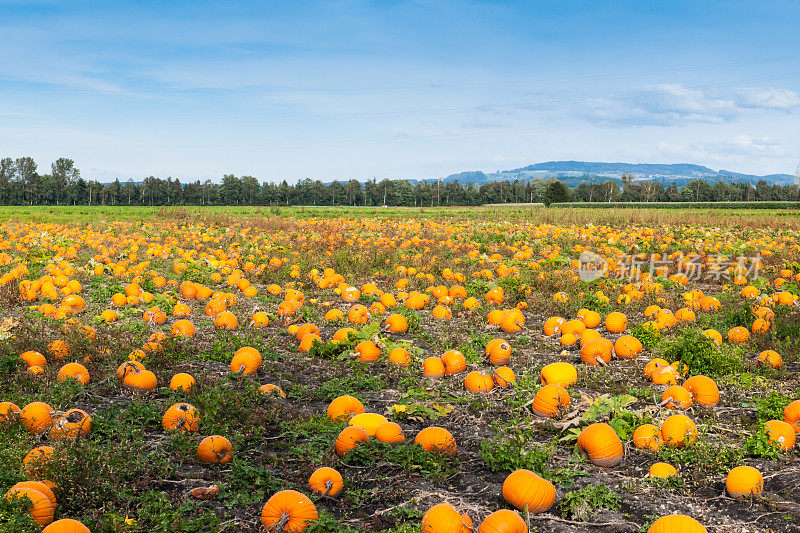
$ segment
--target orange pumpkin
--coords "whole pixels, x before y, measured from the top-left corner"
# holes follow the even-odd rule
[[[317,494],[332,497],[338,496],[342,491],[344,484],[341,474],[335,469],[328,467],[322,467],[315,470],[310,477],[308,481],[309,487],[311,491]]]
[[[551,482],[540,477],[532,471],[524,469],[519,469],[508,475],[502,486],[502,495],[505,501],[522,511],[526,511],[535,514],[546,512],[552,507],[556,496],[555,488]]]
[[[477,392],[488,393],[494,388],[494,382],[491,376],[485,373],[477,371],[471,371],[464,379],[464,385],[466,389],[472,392]]]
[[[455,455],[457,449],[455,440],[450,432],[443,428],[431,426],[419,432],[415,438],[414,443],[422,446],[427,451],[440,451],[448,455]]]
[[[348,420],[354,416],[365,412],[363,404],[355,397],[348,395],[340,396],[331,401],[327,409],[326,413],[329,418],[334,420],[339,419],[343,419]]]
[[[470,518],[465,514],[458,513],[452,505],[447,503],[442,503],[434,506],[427,511],[423,516],[421,522],[421,533],[473,533],[473,524]]]
[[[301,493],[293,490],[283,490],[271,496],[262,508],[261,517],[262,525],[269,531],[282,531],[288,533],[299,533],[306,529],[310,524],[319,518],[318,512],[314,504],[308,497]]]
[[[678,414],[669,417],[662,423],[661,428],[662,439],[666,445],[670,446],[681,447],[691,444],[695,441],[698,435],[698,431],[696,426],[690,418],[684,415]]]
[[[577,441],[577,447],[582,453],[588,457],[589,461],[598,466],[605,467],[610,467],[618,465],[624,459],[624,449],[621,441],[612,427],[605,423],[595,423],[582,430]]]
[[[569,407],[570,401],[569,393],[560,385],[556,384],[550,384],[543,387],[539,390],[534,398],[531,408],[534,414],[538,416],[551,418],[559,416],[562,411]]]
[[[205,437],[200,443],[197,450],[197,455],[201,462],[208,464],[215,464],[226,465],[232,458],[232,444],[227,438],[217,435]]]
[[[365,430],[358,426],[348,426],[339,433],[335,442],[335,451],[340,457],[345,455],[359,444],[368,440],[369,436]]]

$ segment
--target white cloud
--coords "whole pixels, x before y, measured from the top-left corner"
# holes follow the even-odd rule
[[[682,125],[690,123],[722,123],[730,121],[748,110],[771,110],[790,111],[800,108],[800,96],[791,90],[775,88],[746,88],[729,91],[722,91],[705,88],[688,88],[680,84],[659,84],[649,86],[642,92],[592,99],[582,106],[578,114],[592,122],[601,122],[614,127],[635,126],[659,126]]]
[[[800,107],[800,96],[793,91],[787,89],[775,88],[746,88],[738,91],[737,102],[739,106],[747,108],[755,108],[786,110],[792,110]]]
[[[692,161],[701,161],[718,167],[726,167],[730,170],[739,170],[730,167],[734,164],[749,163],[756,159],[772,160],[789,156],[781,142],[768,137],[755,138],[745,134],[740,134],[728,140],[702,143],[657,142],[657,151],[660,156],[671,160]]]

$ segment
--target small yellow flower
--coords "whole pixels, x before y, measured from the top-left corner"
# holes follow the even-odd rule
[[[132,518],[129,518],[126,514],[126,518],[124,519],[124,523],[128,525],[135,525],[137,521]]]
[[[395,413],[406,412],[407,408],[407,406],[405,405],[401,405],[395,404],[391,407],[394,409]]]

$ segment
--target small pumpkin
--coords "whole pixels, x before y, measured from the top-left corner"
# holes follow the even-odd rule
[[[551,482],[526,469],[518,469],[507,476],[502,487],[502,495],[505,501],[522,511],[526,511],[535,514],[546,512],[552,507],[556,496],[555,488]]]
[[[656,369],[665,366],[669,366],[669,362],[664,359],[660,358],[654,358],[647,362],[644,367],[643,372],[646,377],[650,378]]]
[[[674,466],[667,463],[662,462],[659,462],[652,464],[649,470],[648,477],[653,478],[667,478],[677,476],[677,471]]]
[[[576,317],[582,321],[587,328],[594,328],[598,326],[602,320],[601,315],[595,311],[590,310],[583,308],[578,311]]]
[[[340,419],[348,420],[354,416],[365,412],[363,404],[355,397],[348,395],[343,395],[332,400],[327,409],[326,413],[329,418],[333,420]]]
[[[494,387],[494,382],[491,376],[483,372],[473,371],[468,373],[464,379],[464,385],[467,390],[474,392],[489,393]]]
[[[628,321],[626,316],[622,313],[618,312],[612,312],[608,314],[605,320],[605,326],[606,330],[612,333],[620,333],[624,332],[627,328]]]
[[[650,376],[653,383],[659,385],[676,385],[679,374],[679,371],[674,367],[670,365],[665,366],[660,366],[655,369]]]
[[[654,451],[658,451],[662,444],[661,431],[658,427],[652,424],[643,424],[636,428],[632,436],[632,442],[635,447],[641,449],[647,448]]]
[[[749,466],[739,466],[732,469],[728,474],[726,481],[726,490],[731,497],[738,498],[753,495],[760,496],[763,489],[763,475],[756,469]]]
[[[145,370],[144,365],[140,361],[136,360],[130,360],[122,363],[118,368],[116,372],[116,376],[118,380],[123,380],[126,375],[133,372]]]
[[[677,414],[669,417],[662,423],[661,428],[662,439],[666,445],[670,446],[681,447],[691,444],[695,441],[698,435],[698,431],[694,422],[687,416],[681,414]]]
[[[288,397],[281,387],[277,385],[268,383],[260,386],[259,391],[263,394],[270,396],[278,396],[282,398]]]
[[[441,356],[441,360],[444,366],[444,374],[449,376],[463,372],[466,368],[466,358],[459,350],[448,350]]]
[[[31,402],[22,408],[19,414],[19,422],[25,427],[29,433],[36,434],[41,434],[52,426],[54,421],[51,415],[53,410],[48,404],[41,402]]]
[[[565,388],[569,387],[577,382],[577,370],[574,365],[566,362],[556,362],[546,366],[541,370],[540,375],[541,382],[545,384],[558,384]]]
[[[618,436],[612,427],[606,423],[594,423],[582,430],[577,440],[577,446],[580,451],[588,457],[589,461],[598,466],[605,467],[610,467],[618,465],[624,459],[624,451],[622,443]]]
[[[795,400],[787,405],[784,409],[783,416],[784,414],[784,422],[788,423],[793,427],[796,433],[800,433],[800,400]]]
[[[452,505],[447,503],[441,503],[430,508],[423,516],[421,522],[421,533],[473,533],[473,524],[470,518],[465,514],[458,513]]]
[[[497,338],[487,343],[486,350],[486,354],[489,358],[490,363],[496,366],[500,366],[507,365],[509,362],[511,354],[511,347],[509,343],[503,339]]]
[[[672,410],[685,410],[692,406],[693,401],[690,393],[685,388],[676,385],[672,385],[663,392],[662,397],[662,405]]]
[[[452,434],[446,429],[434,426],[431,426],[420,431],[414,439],[414,443],[422,446],[427,451],[440,451],[448,455],[455,455],[457,448],[455,440]]]
[[[91,424],[92,418],[85,411],[78,409],[70,409],[61,416],[56,419],[50,431],[50,435],[55,439],[65,438],[75,440],[79,435],[88,434],[91,430]]]
[[[37,351],[26,351],[20,355],[20,358],[26,363],[28,367],[37,366],[43,367],[47,365],[47,361],[44,355]]]
[[[238,319],[232,312],[228,311],[223,311],[216,315],[214,319],[214,323],[215,327],[228,330],[235,330],[238,326]]]
[[[506,366],[500,366],[494,370],[492,374],[492,378],[495,384],[500,387],[503,388],[507,387],[516,383],[516,377],[513,371],[510,367]]]
[[[199,427],[200,416],[196,408],[187,403],[176,403],[167,410],[162,418],[162,426],[166,431],[178,430],[186,432],[196,432]]]
[[[68,363],[62,367],[58,372],[58,381],[65,381],[69,379],[74,379],[85,386],[89,381],[89,372],[86,367],[79,363]]]
[[[171,333],[172,337],[192,337],[195,335],[196,329],[195,325],[190,320],[186,319],[182,319],[176,321],[171,328]]]
[[[57,500],[55,495],[50,487],[44,483],[39,481],[28,480],[28,481],[19,482],[13,485],[10,489],[25,488],[29,488],[40,492],[46,496],[50,501],[54,509],[57,507]]]
[[[0,424],[7,424],[15,422],[19,418],[20,409],[17,405],[12,402],[5,401],[7,402],[0,402]]]
[[[423,376],[430,378],[439,378],[443,376],[445,372],[445,368],[443,363],[439,357],[431,356],[426,358],[423,362]]]
[[[257,372],[261,366],[262,362],[260,356],[253,353],[253,351],[239,349],[234,355],[231,361],[230,366],[231,372],[247,375]]]
[[[704,406],[714,406],[718,404],[720,396],[720,392],[716,383],[712,378],[700,375],[690,377],[682,385],[692,396],[694,403]]]
[[[335,451],[340,457],[345,455],[359,444],[368,440],[369,436],[365,430],[358,426],[348,426],[339,433],[335,442]]]
[[[524,520],[516,512],[506,509],[502,509],[492,513],[485,518],[478,529],[478,533],[528,533],[528,528]]]
[[[400,366],[407,367],[410,363],[411,359],[411,355],[407,349],[400,347],[398,347],[391,350],[389,354],[389,361]]]
[[[54,447],[43,445],[34,448],[26,454],[22,461],[22,468],[27,477],[36,479],[42,477],[50,462],[54,453]]]
[[[176,391],[187,393],[191,391],[195,384],[195,380],[190,374],[186,373],[178,373],[173,376],[170,382],[169,386],[171,390]]]
[[[580,350],[581,360],[585,363],[591,365],[605,365],[612,359],[613,345],[610,340],[603,338],[599,338],[591,341],[585,344]]]
[[[381,424],[375,429],[375,433],[374,435],[377,440],[384,443],[401,443],[405,441],[405,437],[402,429],[396,422],[386,422]]]
[[[140,370],[135,366],[135,370],[124,375],[123,382],[124,386],[134,391],[143,391],[154,390],[157,385],[157,378],[153,372],[145,369]]]
[[[230,441],[223,436],[217,435],[213,435],[204,438],[200,443],[197,450],[197,456],[204,464],[215,464],[226,465],[232,458],[232,445]]]
[[[783,421],[775,420],[770,420],[764,424],[764,431],[768,436],[769,440],[785,451],[793,448],[796,442],[796,434],[793,427],[789,424]]]
[[[568,393],[561,385],[555,384],[543,386],[537,393],[534,398],[531,409],[537,416],[552,418],[559,416],[562,411],[569,407],[570,403],[570,398]]]
[[[310,477],[308,481],[309,487],[312,491],[320,495],[335,497],[341,493],[344,485],[343,479],[340,473],[335,469],[328,467],[322,467],[315,470]]]
[[[298,491],[290,490],[282,490],[271,496],[262,508],[261,517],[262,525],[269,531],[289,533],[299,533],[306,529],[310,524],[319,518],[318,512],[313,502],[306,496]]]
[[[622,335],[614,344],[614,353],[620,358],[635,359],[643,349],[641,342],[637,338],[630,335]]]
[[[760,364],[772,367],[773,368],[780,368],[783,362],[781,357],[778,353],[773,350],[764,350],[758,354],[758,360]]]
[[[7,500],[12,501],[27,497],[31,502],[28,506],[28,511],[36,522],[43,526],[49,525],[53,520],[55,510],[51,502],[47,496],[36,490],[29,488],[13,488],[6,492],[5,497]]]
[[[408,328],[408,321],[406,317],[400,314],[393,314],[386,318],[385,324],[385,328],[388,332],[393,333],[403,333],[407,332]]]
[[[561,331],[561,327],[565,320],[563,317],[558,316],[554,316],[549,318],[544,322],[543,329],[543,334],[546,336],[553,336]]]
[[[377,360],[381,354],[381,350],[374,341],[367,340],[359,343],[355,346],[354,353],[356,354],[358,361],[365,362],[372,362]]]
[[[361,427],[370,437],[375,436],[376,428],[389,421],[385,417],[379,414],[369,413],[361,413],[352,417],[349,421],[349,425]]]

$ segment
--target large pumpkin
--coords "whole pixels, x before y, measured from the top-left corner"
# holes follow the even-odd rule
[[[421,533],[473,533],[473,524],[470,518],[465,514],[459,514],[452,505],[447,503],[441,503],[430,508],[423,516],[421,522]]]
[[[492,513],[484,519],[478,529],[478,533],[528,533],[528,529],[526,523],[516,512],[506,509],[502,509]]]
[[[41,533],[91,533],[88,527],[76,520],[72,519],[62,519],[52,523],[43,529]]]
[[[551,482],[526,469],[520,469],[511,473],[505,480],[502,487],[502,494],[505,501],[522,511],[526,511],[535,514],[546,512],[552,507],[556,496],[555,488]]]
[[[647,533],[704,533],[707,531],[705,527],[694,519],[688,516],[682,515],[672,515],[661,517],[652,524]]]
[[[455,440],[451,433],[447,430],[436,426],[431,426],[420,431],[415,438],[414,443],[422,446],[427,451],[440,451],[448,455],[455,455],[457,449]]]
[[[269,531],[289,533],[298,533],[306,529],[310,523],[316,521],[319,517],[318,512],[313,502],[306,496],[298,491],[290,490],[283,490],[271,496],[262,508],[261,517],[262,525]]]
[[[686,380],[682,385],[685,389],[689,391],[693,398],[694,403],[705,406],[715,406],[719,401],[720,393],[716,383],[714,380],[705,376],[697,375]]]
[[[618,436],[612,427],[606,423],[595,423],[585,428],[578,437],[577,442],[577,447],[582,453],[588,457],[589,461],[598,466],[605,467],[610,467],[618,465],[624,459],[624,451],[622,443]]]
[[[32,402],[23,407],[19,414],[20,423],[27,429],[29,433],[36,434],[40,434],[47,430],[52,425],[54,421],[51,414],[53,410],[48,404],[41,402]]]
[[[696,425],[688,416],[677,414],[669,417],[662,423],[661,428],[662,439],[666,445],[671,446],[680,447],[692,444],[696,439],[698,435],[698,431]]]
[[[729,495],[735,498],[739,498],[752,495],[760,495],[763,488],[763,475],[756,469],[749,466],[739,466],[732,469],[728,474],[726,481],[726,489]]]
[[[569,387],[577,382],[577,370],[572,364],[565,362],[556,362],[548,365],[543,368],[540,373],[540,378],[543,384],[558,384],[565,388]]]
[[[340,396],[331,401],[327,409],[326,413],[329,418],[334,420],[339,419],[349,419],[354,416],[365,412],[363,404],[355,397],[348,395]]]
[[[790,424],[794,429],[796,433],[800,433],[800,400],[795,400],[787,405],[784,410],[784,422]]]
[[[562,409],[566,409],[570,404],[570,398],[568,393],[561,385],[555,384],[550,384],[543,387],[539,390],[534,398],[531,408],[534,414],[538,416],[552,418],[558,416]]]
[[[28,506],[28,511],[36,522],[43,526],[50,524],[53,520],[55,510],[49,498],[44,494],[36,490],[29,488],[16,488],[10,490],[5,494],[5,498],[11,501],[27,497],[31,502]]]

